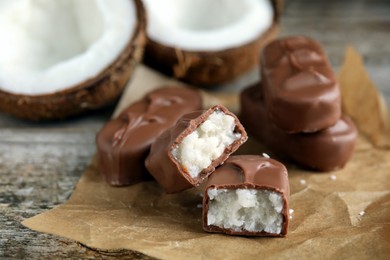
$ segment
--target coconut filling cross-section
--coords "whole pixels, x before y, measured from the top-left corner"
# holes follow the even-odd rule
[[[186,172],[193,178],[197,178],[200,172],[211,165],[212,161],[220,157],[226,148],[241,137],[241,134],[235,131],[236,126],[234,118],[220,110],[215,110],[203,123],[199,125],[195,131],[185,137],[179,145],[172,150],[172,154]]]
[[[283,223],[283,198],[281,194],[270,190],[250,189],[220,189],[212,188],[207,191],[209,199],[207,217],[207,225],[213,225],[221,228],[234,230],[235,231],[240,231],[244,230],[254,232],[261,232],[263,231],[272,234],[281,234]]]

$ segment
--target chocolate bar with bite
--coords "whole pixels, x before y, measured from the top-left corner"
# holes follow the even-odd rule
[[[235,115],[219,104],[205,111],[196,111],[185,115],[178,121],[176,125],[162,134],[151,147],[150,153],[145,162],[146,167],[167,193],[175,193],[199,185],[216,167],[224,162],[230,154],[237,150],[239,146],[247,140],[247,135],[243,127]]]
[[[285,155],[304,167],[320,171],[330,171],[342,168],[350,158],[353,152],[357,136],[357,131],[353,123],[347,116],[343,116],[332,126],[314,133],[304,133],[288,134],[274,124],[268,116],[262,95],[259,90],[262,86],[261,83],[244,90],[241,94],[241,109],[240,118],[249,133],[257,139],[266,145],[272,150],[280,154]]]
[[[181,116],[192,111],[201,109],[201,97],[198,91],[187,88],[165,87],[153,91],[149,93],[142,99],[126,108],[118,117],[108,122],[100,131],[97,135],[96,141],[98,156],[98,167],[100,172],[109,184],[115,186],[123,186],[133,184],[145,180],[152,179],[144,166],[144,162],[149,152],[151,145],[163,131],[173,126]]]
[[[286,132],[292,133],[303,132],[314,132],[334,125],[341,116],[340,93],[339,87],[335,76],[327,59],[319,43],[309,38],[300,36],[293,36],[273,41],[263,49],[261,60],[263,89],[264,100],[271,119],[277,126]]]
[[[223,233],[231,235],[258,236],[284,236],[287,234],[289,219],[288,199],[290,191],[287,170],[284,165],[274,160],[257,155],[241,155],[237,156],[232,156],[221,166],[208,178],[203,198],[203,227],[205,231],[210,232]]]

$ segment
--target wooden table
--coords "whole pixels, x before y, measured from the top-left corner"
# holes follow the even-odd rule
[[[115,256],[146,258],[140,254],[124,251],[112,253],[97,252],[72,241],[59,237],[35,232],[23,227],[20,223],[23,219],[28,218],[54,207],[66,201],[95,151],[94,135],[110,117],[115,106],[112,106],[85,116],[55,123],[31,123],[18,120],[0,113],[0,257],[22,258],[109,258]],[[311,36],[322,42],[333,64],[337,69],[341,64],[345,47],[350,42],[364,55],[366,64],[371,75],[390,104],[390,2],[386,0],[356,0],[340,1],[336,0],[320,1],[286,0],[281,35],[301,34]],[[232,86],[244,83],[257,72],[253,72]]]

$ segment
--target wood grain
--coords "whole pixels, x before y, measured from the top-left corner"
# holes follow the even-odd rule
[[[94,139],[97,131],[110,117],[114,106],[74,119],[58,122],[41,124],[25,122],[0,114],[0,258],[84,258],[88,259],[99,258],[107,259],[121,256],[125,258],[148,258],[143,255],[129,251],[107,252],[98,252],[66,239],[31,231],[21,226],[21,221],[56,206],[66,201],[95,151]],[[363,54],[370,74],[390,104],[390,87],[389,83],[390,59],[390,3],[386,0],[354,0],[342,1],[332,0],[326,1],[290,0],[286,1],[284,15],[282,21],[282,35],[303,34],[316,38],[323,44],[330,57],[332,63],[336,68],[341,65],[345,46],[351,43]],[[226,92],[236,90],[256,80],[258,72],[254,71],[223,88]]]

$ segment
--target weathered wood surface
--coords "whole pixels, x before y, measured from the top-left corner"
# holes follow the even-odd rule
[[[108,258],[122,256],[128,258],[147,258],[143,255],[128,251],[110,252],[97,252],[72,241],[58,237],[35,232],[25,228],[20,224],[22,220],[40,213],[66,201],[95,151],[94,139],[96,133],[113,111],[112,107],[79,118],[58,122],[41,124],[25,122],[0,114],[0,258]],[[363,54],[370,73],[390,104],[390,44],[390,2],[386,0],[312,1],[287,0],[285,4],[285,12],[282,23],[282,35],[302,34],[314,37],[323,43],[335,67],[340,67],[345,47],[350,42]],[[236,88],[257,77],[254,71],[228,88]]]

